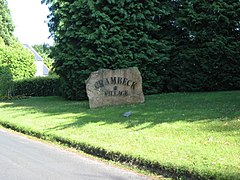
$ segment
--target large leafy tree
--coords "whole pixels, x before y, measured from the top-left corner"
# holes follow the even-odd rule
[[[240,40],[240,4],[239,0],[234,0],[230,1],[224,0],[219,1],[203,0],[186,0],[181,2],[181,5],[178,12],[175,23],[177,28],[180,29],[179,33],[176,37],[176,48],[171,56],[171,61],[167,62],[171,70],[168,75],[169,79],[168,85],[169,91],[202,91],[223,90],[240,89]]]
[[[12,41],[12,43],[10,46],[4,45],[0,45],[0,66],[8,67],[14,80],[28,78],[33,77],[36,71],[36,67],[34,63],[34,56],[31,52],[26,49],[17,41]]]
[[[166,12],[161,11],[161,4],[158,0],[146,1],[137,1],[123,0],[119,1],[109,0],[90,1],[86,0],[69,1],[65,0],[53,1],[50,9],[52,12],[52,17],[49,25],[55,39],[55,46],[53,50],[54,54],[56,71],[62,78],[64,85],[64,94],[71,99],[76,99],[85,98],[84,89],[84,82],[92,71],[102,68],[112,68],[110,69],[124,68],[132,66],[137,66],[142,73],[145,91],[149,93],[157,93],[160,89],[157,84],[161,81],[159,74],[159,64],[163,61],[167,61],[169,57],[169,52],[171,47],[165,39],[158,39],[158,31],[161,26],[157,20],[160,15],[165,16]]]
[[[6,0],[0,0],[0,70],[0,76],[3,75],[9,77],[13,79],[19,79],[28,78],[34,76],[36,69],[35,65],[34,64],[34,56],[19,43],[13,35],[14,26],[11,17],[7,2]],[[0,83],[2,82],[4,81],[0,81]]]
[[[240,43],[239,45],[240,17],[240,5],[239,0],[221,0],[217,1],[207,0],[152,0],[148,1],[144,0],[99,0],[95,1],[91,0],[49,0],[44,2],[49,4],[51,13],[49,26],[56,43],[53,51],[53,55],[56,60],[55,63],[56,71],[60,76],[62,80],[64,93],[67,98],[74,99],[84,98],[84,83],[90,72],[102,68],[110,68],[114,69],[132,66],[137,66],[141,71],[143,78],[143,86],[145,93],[151,93],[175,91],[200,91],[240,89],[239,55]]]

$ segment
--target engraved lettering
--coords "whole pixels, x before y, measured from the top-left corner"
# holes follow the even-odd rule
[[[124,90],[126,91],[106,91],[104,92],[105,96],[128,96],[128,91]]]
[[[105,80],[105,85],[106,85],[110,84],[107,78]]]
[[[137,83],[135,82],[133,82],[131,86],[132,89],[134,90]]]
[[[117,77],[111,77],[111,84],[116,84],[117,83],[116,78]]]
[[[123,84],[123,80],[122,82],[123,78],[119,77],[118,77],[118,84]]]
[[[96,82],[94,86],[95,86],[96,89],[100,88],[104,86],[103,81],[104,80],[100,80]]]
[[[126,85],[127,85],[128,78],[127,80],[127,78],[123,78],[123,84]]]

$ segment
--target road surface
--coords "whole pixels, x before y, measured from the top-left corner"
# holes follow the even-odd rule
[[[77,154],[37,141],[31,140],[26,137],[0,129],[0,180],[96,180],[100,179],[105,180],[126,180],[130,179],[137,180],[146,180],[147,177],[139,175],[129,171],[114,167],[98,161],[85,157],[82,155]]]

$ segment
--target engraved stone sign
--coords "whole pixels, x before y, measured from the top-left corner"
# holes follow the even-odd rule
[[[140,103],[144,103],[144,97],[142,89],[142,78],[140,73],[137,67],[131,67],[133,68],[112,70],[108,69],[102,69],[98,71],[92,72],[90,76],[86,81],[86,87],[87,93],[89,100],[89,104],[90,108],[94,108],[99,107],[113,105],[127,104]]]

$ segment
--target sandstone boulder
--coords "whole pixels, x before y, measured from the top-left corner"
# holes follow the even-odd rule
[[[144,102],[144,97],[142,89],[142,77],[137,67],[131,67],[133,68],[112,70],[108,69],[102,69],[98,71],[92,72],[90,76],[86,81],[86,87],[87,93],[89,100],[89,104],[90,108],[95,108],[104,106],[117,105],[125,104],[142,103]]]

